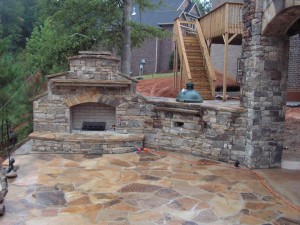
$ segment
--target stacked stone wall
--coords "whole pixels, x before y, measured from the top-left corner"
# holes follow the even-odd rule
[[[243,124],[243,120],[241,115],[230,112],[222,112],[214,110],[204,109],[200,109],[198,115],[195,115],[187,113],[175,113],[170,110],[162,111],[158,111],[158,118],[153,119],[153,126],[145,130],[146,139],[145,140],[145,145],[157,149],[179,152],[183,152],[211,159],[227,162],[238,160],[242,163],[244,161],[245,137],[243,128],[236,127]]]
[[[33,103],[33,116],[34,118],[33,123],[34,127],[34,131],[45,132],[57,132],[61,133],[70,132],[70,111],[68,107],[60,102],[61,101],[49,101],[48,99],[48,95],[46,95]]]
[[[92,76],[95,74],[99,76],[100,77],[92,77],[95,79],[102,79],[111,75],[113,75],[117,73],[118,69],[118,64],[120,60],[117,58],[108,54],[106,56],[105,54],[99,57],[95,52],[95,55],[84,55],[84,51],[83,54],[78,56],[68,58],[70,63],[70,72],[77,72],[77,74],[83,77],[83,78],[89,75]]]
[[[245,144],[246,140],[245,136],[246,128],[245,126],[246,122],[245,112],[242,110],[223,110],[207,108],[197,104],[176,103],[175,100],[172,104],[150,101],[141,100],[133,105],[123,105],[122,113],[117,116],[118,126],[118,132],[125,133],[144,133],[145,137],[144,146],[150,148],[158,150],[164,150],[178,152],[182,152],[215,160],[227,162],[231,162],[238,160],[243,164],[245,157]]]
[[[232,162],[238,159],[242,164],[245,159],[245,150],[246,114],[241,110],[225,110],[206,108],[198,104],[173,103],[170,105],[166,103],[156,102],[150,102],[140,96],[127,101],[123,99],[116,100],[116,133],[127,134],[145,134],[144,146],[158,150],[165,150],[178,152],[182,152],[211,159],[227,162]],[[34,144],[34,148],[46,152],[54,152],[62,150],[68,153],[89,153],[93,152],[92,148],[85,150],[77,143],[73,143],[52,141],[35,140]],[[40,124],[34,130],[38,131],[64,132],[68,133],[69,131],[54,128],[62,124],[52,124],[45,118],[45,125],[50,126],[46,129],[42,125],[42,129],[38,129]],[[109,149],[113,149],[117,148],[119,153],[122,152],[120,146],[103,145],[100,150],[104,153],[109,153]],[[132,149],[132,146],[124,149],[125,153]],[[67,112],[71,112],[66,105],[65,105]],[[103,100],[107,96],[102,96]],[[140,142],[138,146],[142,146]]]
[[[244,63],[242,83],[242,105],[247,109],[246,154],[246,165],[251,168],[267,168],[280,166],[283,144],[282,140],[284,128],[284,115],[286,99],[286,86],[288,58],[288,39],[284,37],[266,37],[261,35],[263,12],[263,1],[244,0],[245,4],[243,15],[244,30],[243,37],[243,55]]]
[[[89,142],[91,143],[81,141],[53,140],[42,140],[34,139],[32,144],[32,148],[37,151],[41,153],[49,153],[84,154],[92,155],[113,154],[118,154],[131,152],[136,151],[137,147],[141,146],[143,145],[142,141],[126,141],[110,143],[104,143],[98,142],[100,143]]]

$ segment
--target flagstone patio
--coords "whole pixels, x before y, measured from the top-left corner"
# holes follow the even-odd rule
[[[23,224],[32,225],[57,224],[136,224],[140,225],[161,224],[173,225],[178,224],[192,225],[197,224],[300,224],[300,213],[272,195],[264,188],[253,173],[233,167],[229,168],[220,167],[221,163],[208,161],[197,157],[169,152],[172,156],[153,153],[135,153],[105,155],[101,157],[88,155],[70,154],[30,154],[30,142],[16,152],[14,156],[19,167],[17,179],[9,180],[9,191],[5,199],[6,212],[4,216],[0,217],[0,224]],[[300,206],[300,176],[299,171],[278,170],[257,170],[271,185],[276,187],[276,191],[288,199],[294,204]],[[196,162],[208,162],[212,165],[201,165]]]

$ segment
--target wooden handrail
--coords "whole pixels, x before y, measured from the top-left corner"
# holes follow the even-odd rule
[[[215,83],[216,79],[215,72],[213,66],[211,62],[209,51],[205,40],[204,37],[202,29],[199,21],[197,20],[195,23],[196,31],[197,35],[203,55],[205,60],[203,61],[205,62],[209,77],[210,84],[212,93],[212,97],[214,97],[215,93]]]
[[[184,42],[182,33],[181,29],[180,24],[181,23],[179,19],[176,19],[174,22],[174,34],[176,41],[177,39],[179,55],[181,62],[183,62],[183,67],[186,73],[187,77],[191,82],[192,78],[189,66],[186,52]],[[186,23],[186,21],[182,22],[185,23]],[[188,21],[189,23],[191,22],[189,21]]]

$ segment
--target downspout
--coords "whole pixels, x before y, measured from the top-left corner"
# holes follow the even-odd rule
[[[155,73],[157,73],[158,61],[158,37],[156,37],[156,48],[155,52],[156,50],[155,55]]]

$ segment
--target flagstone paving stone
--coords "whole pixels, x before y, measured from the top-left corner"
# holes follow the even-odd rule
[[[248,171],[226,165],[226,167],[219,167],[225,164],[213,162],[192,156],[175,153],[168,153],[168,156],[159,154],[142,152],[117,155],[105,155],[101,157],[89,157],[82,155],[65,155],[39,154],[15,155],[16,161],[19,168],[17,178],[9,180],[9,191],[5,199],[6,213],[0,219],[0,225],[27,224],[25,225],[62,224],[139,225],[152,225],[156,224],[177,225],[193,225],[202,224],[221,225],[244,224],[300,224],[300,212],[290,207],[267,191],[258,180],[256,176]],[[209,165],[195,164],[198,162],[211,164]],[[176,154],[176,158],[169,156]]]

